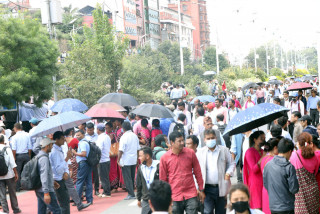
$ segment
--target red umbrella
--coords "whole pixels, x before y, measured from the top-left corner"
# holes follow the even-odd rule
[[[104,103],[100,103],[102,104],[97,104],[90,108],[85,114],[86,115],[93,118],[113,118],[126,119],[120,113],[115,110],[110,108],[106,108],[104,104],[103,106]]]
[[[288,91],[301,90],[312,89],[313,87],[311,84],[303,82],[296,82],[298,83],[294,83],[286,90]]]
[[[99,106],[99,108],[103,108],[114,109],[112,110],[123,112],[121,111],[126,111],[126,109],[120,105],[116,103],[112,102],[107,102],[103,103],[101,103],[94,105],[98,108]]]

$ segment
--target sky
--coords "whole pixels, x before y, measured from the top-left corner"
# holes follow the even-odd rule
[[[211,43],[215,45],[218,37],[218,45],[219,49],[232,55],[237,56],[246,55],[252,47],[263,45],[268,41],[275,41],[281,43],[284,49],[293,48],[298,50],[304,47],[315,46],[318,39],[320,41],[320,27],[320,0],[207,0],[207,10],[211,33],[210,35]],[[103,2],[103,0],[61,0],[63,6],[68,6],[70,3],[74,7],[80,8],[89,4],[94,5],[98,2]],[[41,0],[30,0],[32,7],[40,7]],[[104,0],[106,4],[113,4],[122,0]]]

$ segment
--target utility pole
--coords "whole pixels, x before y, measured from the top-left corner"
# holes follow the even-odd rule
[[[317,34],[317,55],[318,69],[318,80],[317,80],[319,83],[320,79],[320,31],[318,31]]]
[[[179,25],[179,38],[180,54],[180,59],[181,71],[181,75],[185,74],[184,73],[184,67],[183,54],[182,41],[181,37],[182,37],[181,33],[182,35],[181,17],[181,7],[180,0],[176,0],[178,1],[178,9]]]
[[[216,60],[217,74],[219,74],[219,69],[220,71],[219,66],[219,57],[218,42],[218,32],[216,28]]]
[[[275,45],[275,41],[273,41],[273,44],[274,48],[273,46],[274,50],[274,68],[278,67],[277,66],[276,62],[277,63],[276,49]]]
[[[268,45],[266,42],[266,61],[267,73],[268,77],[269,75],[269,70],[268,57]]]
[[[256,54],[256,48],[254,45],[254,56],[255,70],[256,74],[257,72],[257,67]]]

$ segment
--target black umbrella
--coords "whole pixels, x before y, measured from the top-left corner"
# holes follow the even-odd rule
[[[122,93],[111,93],[107,94],[99,99],[97,103],[101,103],[112,102],[116,103],[122,106],[136,106],[140,104],[131,96],[131,95]]]
[[[247,83],[244,85],[243,84],[242,90],[244,91],[250,89],[251,87],[254,88],[259,86],[255,83],[253,82],[249,82]]]
[[[304,76],[301,78],[303,81],[310,80],[314,80],[314,77],[312,76]]]
[[[273,85],[278,84],[278,85],[283,83],[281,82],[283,81],[278,80],[269,80],[268,83],[271,84],[275,84]]]
[[[148,117],[166,118],[172,118],[176,116],[170,111],[170,110],[165,107],[161,105],[155,104],[143,104],[133,111],[131,112],[137,115]]]

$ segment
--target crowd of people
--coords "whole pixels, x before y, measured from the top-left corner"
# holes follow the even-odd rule
[[[240,86],[236,92],[220,89],[214,81],[210,81],[209,86],[215,101],[205,102],[191,97],[181,84],[173,84],[166,92],[171,100],[170,104],[153,100],[149,102],[165,106],[174,114],[174,118],[150,118],[133,114],[130,107],[125,107],[126,111],[121,112],[125,119],[93,120],[62,132],[58,131],[47,136],[32,138],[32,134],[41,120],[50,112],[48,107],[39,108],[26,103],[20,104],[33,114],[20,116],[25,120],[28,116],[29,122],[15,123],[12,130],[5,127],[5,123],[0,122],[0,201],[4,213],[10,213],[6,197],[7,188],[10,198],[11,206],[14,213],[21,213],[16,194],[23,188],[23,168],[36,158],[41,183],[41,187],[34,191],[38,200],[38,213],[70,213],[70,201],[79,211],[93,205],[94,195],[106,199],[117,193],[119,188],[126,190],[128,194],[125,200],[136,199],[142,214],[163,211],[179,214],[185,213],[225,214],[227,210],[228,194],[231,213],[285,213],[319,213],[320,165],[319,117],[320,101],[318,94],[318,82],[314,83],[314,89],[288,93],[287,88],[292,82],[286,82],[280,86],[264,84],[243,91]],[[265,101],[290,108],[287,115],[279,118],[268,124],[266,131],[252,130],[231,136],[223,135],[227,125],[237,113]],[[95,145],[102,154],[96,165],[91,159],[97,150]],[[195,87],[197,95],[202,95],[201,83]],[[231,179],[234,175],[238,184],[231,186]],[[2,158],[7,167],[7,173],[3,171]],[[39,109],[36,115],[35,108]]]

